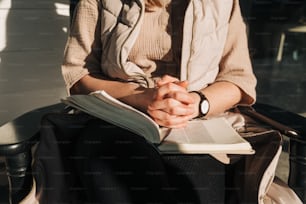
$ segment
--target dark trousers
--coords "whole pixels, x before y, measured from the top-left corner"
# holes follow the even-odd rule
[[[33,175],[35,179],[40,203],[49,204],[71,203],[75,204],[100,203],[114,204],[119,203],[168,203],[183,203],[187,204],[218,203],[234,204],[243,203],[257,203],[259,185],[263,175],[278,150],[281,143],[281,134],[277,131],[262,131],[252,137],[245,137],[257,152],[253,155],[234,157],[233,163],[225,166],[208,155],[162,155],[156,147],[141,137],[85,114],[72,114],[50,113],[43,118],[40,133],[40,141],[35,151],[33,167]]]
[[[82,132],[76,144],[76,150],[75,163],[82,187],[85,189],[86,199],[92,203],[137,203],[141,204],[150,203],[224,203],[225,181],[224,165],[214,159],[208,155],[162,155],[155,146],[145,140],[145,139],[127,131],[97,120],[96,122],[91,122]]]

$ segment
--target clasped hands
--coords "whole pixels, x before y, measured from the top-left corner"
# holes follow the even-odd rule
[[[188,81],[180,81],[176,78],[172,77],[168,75],[164,75],[156,84],[153,100],[149,105],[147,111],[149,115],[153,118],[153,120],[161,126],[172,128],[180,128],[186,126],[187,122],[198,115],[198,111],[199,97],[197,94],[191,93],[187,91]]]

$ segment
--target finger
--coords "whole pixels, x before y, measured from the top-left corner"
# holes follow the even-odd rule
[[[167,119],[161,119],[157,118],[156,117],[155,122],[161,126],[171,128],[178,128],[185,127],[187,124],[189,120],[188,117],[167,117]]]
[[[148,107],[149,110],[163,110],[170,109],[172,107],[177,107],[181,105],[185,105],[180,102],[174,99],[170,98],[165,98],[167,99],[160,100],[156,100],[151,103]]]
[[[168,83],[180,82],[179,81],[179,79],[171,76],[169,75],[165,75],[158,81],[157,82],[157,86],[162,86]]]
[[[180,82],[175,82],[176,84],[186,89],[187,89],[188,85],[188,81],[178,81]]]
[[[168,75],[165,75],[165,76],[158,81],[157,80],[157,84],[158,88],[160,86],[162,86],[168,83],[174,83],[182,87],[187,88],[188,86],[188,81],[184,80],[186,81],[180,81],[179,79],[172,77]]]
[[[187,124],[188,120],[188,117],[177,117],[171,116],[168,114],[162,111],[158,110],[153,110],[155,111],[148,111],[149,114],[156,123],[161,126],[174,128],[181,127]]]
[[[189,92],[183,91],[185,92],[180,92],[176,91],[178,92],[171,92],[167,94],[167,97],[170,98],[174,99],[182,103],[187,105],[189,104],[193,104],[195,103],[195,99],[191,96]]]
[[[160,110],[170,115],[177,116],[184,116],[193,115],[195,111],[193,107],[194,106],[189,105],[189,104],[187,105],[171,98],[168,98],[164,100],[157,101],[148,106],[148,110],[154,111],[155,110]]]
[[[156,99],[159,100],[163,99],[164,98],[168,96],[166,95],[172,92],[184,92],[188,93],[186,89],[185,88],[174,83],[168,83],[166,84],[165,84],[157,89],[156,95]]]

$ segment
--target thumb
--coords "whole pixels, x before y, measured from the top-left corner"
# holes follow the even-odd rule
[[[176,83],[176,84],[182,87],[187,89],[188,85],[188,81],[179,81],[177,82]]]

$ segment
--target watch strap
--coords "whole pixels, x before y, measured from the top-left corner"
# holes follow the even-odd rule
[[[198,112],[199,112],[198,116],[195,118],[200,118],[206,116],[207,113],[204,114],[201,110],[201,105],[204,100],[208,101],[208,100],[204,94],[200,91],[192,91],[189,93],[195,93],[199,95],[200,96],[200,100],[198,108]]]

